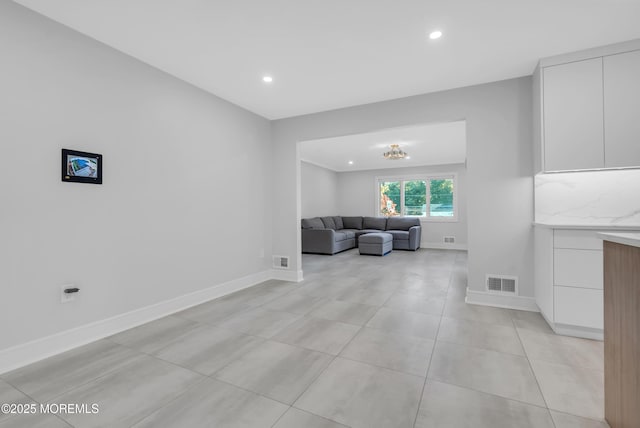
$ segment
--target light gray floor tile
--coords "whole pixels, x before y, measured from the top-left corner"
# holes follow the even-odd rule
[[[361,327],[355,325],[311,317],[304,317],[291,325],[276,335],[273,339],[278,341],[297,346],[330,354],[337,355],[344,347],[355,335]]]
[[[438,341],[435,346],[429,371],[428,378],[493,394],[506,398],[521,401],[540,406],[545,406],[545,404],[528,361],[525,357],[450,343]]]
[[[376,314],[367,324],[368,327],[372,327],[402,335],[411,336],[427,339],[435,339],[437,334],[438,327],[440,320],[439,316],[403,311],[398,311],[382,307]]]
[[[226,301],[214,300],[203,304],[197,305],[174,315],[197,322],[209,324],[217,324],[222,322],[232,316],[253,308],[239,300],[231,301]]]
[[[153,428],[160,427],[174,427],[179,428],[190,427],[251,428],[270,428],[288,408],[288,406],[253,393],[213,379],[206,379],[193,387],[173,401],[134,426],[138,428],[147,427]]]
[[[36,414],[28,414],[14,415],[9,418],[0,421],[0,428],[69,428],[72,426],[53,414],[34,413]]]
[[[551,410],[551,414],[555,424],[555,428],[609,428],[609,424],[605,421],[600,421],[584,418],[563,413]]]
[[[255,308],[236,315],[232,316],[218,326],[236,331],[266,338],[270,338],[299,319],[302,316],[287,312],[266,310],[261,308]]]
[[[528,330],[520,330],[519,334],[528,357],[531,359],[540,360],[552,363],[569,365],[594,369],[604,371],[604,342],[598,341],[550,334],[538,333]]]
[[[309,313],[310,316],[357,325],[363,325],[369,321],[379,309],[378,307],[348,302],[330,300]]]
[[[313,281],[300,286],[297,291],[304,294],[316,297],[320,297],[329,299],[333,299],[337,295],[346,291],[354,284],[359,282],[359,280],[354,278],[353,279],[345,278],[337,279],[333,281],[324,278],[322,279]]]
[[[419,376],[425,377],[427,372],[434,344],[433,340],[395,334],[381,330],[364,327],[339,355],[343,357]]]
[[[189,331],[161,350],[156,354],[159,358],[206,375],[212,374],[243,355],[264,341],[265,339],[207,325],[202,325],[197,328]]]
[[[145,353],[154,353],[185,333],[197,326],[195,322],[174,316],[168,316],[125,331],[109,337],[109,340]]]
[[[513,322],[516,328],[520,330],[523,329],[540,333],[555,334],[549,325],[544,319],[540,313],[527,311],[513,310],[511,313]]]
[[[404,293],[396,292],[385,302],[384,306],[396,310],[417,312],[435,315],[441,315],[443,311],[445,302],[445,298],[426,296],[424,294]]]
[[[323,303],[327,302],[327,299],[321,297],[317,297],[298,292],[291,292],[268,303],[263,307],[266,309],[289,312],[301,315],[305,315]]]
[[[493,395],[431,380],[427,380],[415,428],[430,428],[434,427],[459,428],[555,428],[548,409],[510,400]]]
[[[23,393],[7,383],[1,380],[0,381],[0,404],[27,404],[36,403],[31,398],[27,396]],[[0,412],[0,421],[8,418],[12,416],[10,413],[6,413]]]
[[[438,340],[455,343],[507,353],[518,355],[525,355],[519,338],[515,328],[513,327],[498,325],[492,325],[476,321],[472,321],[443,317],[440,326],[438,333]]]
[[[423,378],[372,366],[367,364],[348,360],[338,357],[332,363],[297,401],[293,406],[355,428],[365,428],[412,427],[418,407],[423,384]]]
[[[392,291],[378,291],[363,287],[351,287],[346,290],[336,295],[335,298],[337,300],[370,305],[375,306],[381,306],[386,302],[393,293]]]
[[[448,299],[446,303],[443,315],[450,318],[470,320],[471,321],[477,321],[494,324],[498,324],[506,326],[513,326],[511,315],[511,310],[493,307],[467,304],[463,301],[459,301],[455,299]]]
[[[266,341],[215,374],[216,378],[269,397],[284,403],[292,404],[297,398],[329,363],[332,357],[328,355],[271,341]]]
[[[118,370],[53,399],[51,403],[97,403],[99,407],[99,412],[95,414],[67,414],[61,416],[72,425],[80,427],[128,427],[164,405],[193,385],[204,378],[200,375],[148,356],[141,356]]]
[[[287,412],[278,422],[273,428],[348,428],[346,426],[319,416],[315,415],[309,413],[292,407]]]
[[[271,280],[264,282],[217,299],[221,302],[239,302],[253,307],[262,305],[286,294],[298,288],[297,284],[291,282],[276,280]]]
[[[42,402],[71,389],[86,383],[123,366],[139,356],[140,354],[108,340],[100,340],[13,371],[2,376],[6,381],[36,400]]]
[[[604,420],[604,377],[602,371],[588,369],[565,365],[561,365],[530,359],[535,374],[549,409],[598,420]]]

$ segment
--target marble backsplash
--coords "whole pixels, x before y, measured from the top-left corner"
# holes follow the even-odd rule
[[[614,226],[640,226],[640,169],[631,170],[608,170],[545,174],[540,174],[535,177],[535,222],[546,223],[565,225]]]

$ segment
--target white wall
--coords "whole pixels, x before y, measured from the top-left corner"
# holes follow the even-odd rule
[[[2,164],[0,171],[0,290],[0,350],[258,272],[268,268],[260,253],[264,249],[270,262],[272,213],[270,194],[272,187],[270,128],[269,121],[200,90],[13,3],[0,1],[0,101]],[[104,185],[95,185],[60,182],[60,151],[62,147],[104,154]],[[76,302],[60,305],[60,285],[72,282],[82,289]]]
[[[336,172],[307,162],[301,162],[301,217],[306,218],[322,216],[334,216],[339,214],[337,199],[337,183],[338,177]]]
[[[391,176],[410,176],[449,173],[457,173],[457,184],[458,222],[448,222],[423,221],[422,247],[430,247],[443,246],[443,236],[455,236],[457,246],[466,246],[467,238],[466,168],[463,163],[455,165],[445,165],[358,171],[348,172],[341,172],[337,174],[337,188],[338,212],[342,215],[348,215],[377,216],[376,205],[377,198],[376,177]]]
[[[485,277],[486,273],[516,275],[520,278],[519,289],[522,296],[533,296],[533,252],[532,223],[533,219],[532,126],[532,77],[523,77],[504,81],[308,115],[274,121],[272,131],[274,147],[274,179],[278,184],[272,200],[281,209],[273,224],[273,252],[293,257],[293,268],[300,269],[300,171],[297,144],[301,141],[366,132],[393,127],[458,120],[467,120],[467,191],[469,288],[480,291],[485,290]]]
[[[629,170],[609,170],[546,174],[540,174],[535,177],[535,220],[539,222],[563,225],[632,226],[640,226],[640,170],[631,169]]]

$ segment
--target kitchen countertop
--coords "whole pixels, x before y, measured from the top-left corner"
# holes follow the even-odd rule
[[[537,227],[542,227],[556,229],[566,229],[589,230],[597,230],[628,231],[640,231],[640,225],[607,225],[599,224],[601,225],[590,224],[586,225],[568,224],[558,224],[538,222],[534,222],[533,225]]]
[[[640,247],[640,233],[598,233],[598,237],[604,240],[613,242],[625,245]]]

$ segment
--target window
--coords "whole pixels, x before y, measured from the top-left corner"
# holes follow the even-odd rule
[[[404,216],[419,217],[435,221],[457,221],[457,215],[455,185],[456,177],[454,173],[440,176],[408,178],[397,179],[377,178],[378,205],[377,214],[384,216]]]

